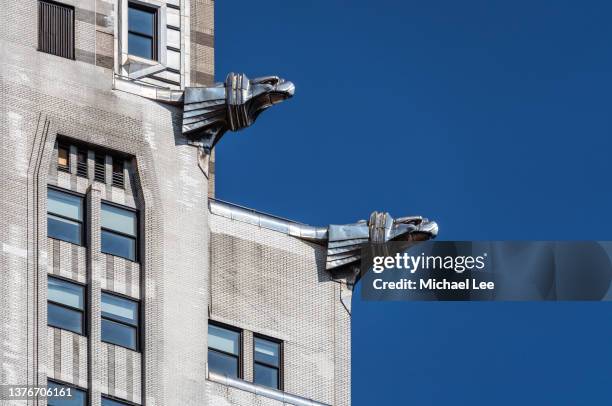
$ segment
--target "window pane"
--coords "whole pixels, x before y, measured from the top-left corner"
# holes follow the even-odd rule
[[[277,369],[258,364],[254,364],[254,383],[272,388],[279,389],[278,371]]]
[[[136,257],[136,242],[134,238],[122,236],[102,229],[101,248],[102,252],[122,257],[135,261]]]
[[[208,352],[209,370],[222,375],[231,377],[238,378],[238,358],[230,355],[223,354],[213,350],[209,350]]]
[[[48,280],[48,299],[59,303],[81,309],[84,309],[84,288],[83,286],[68,282],[57,278],[49,277]]]
[[[129,33],[128,36],[128,50],[129,54],[142,57],[148,59],[153,59],[152,51],[153,47],[153,39],[145,37],[135,34]]]
[[[129,323],[134,325],[138,325],[138,304],[136,302],[103,292],[102,295],[102,316]]]
[[[108,319],[102,318],[101,323],[102,321],[101,337],[102,341],[133,349],[134,351],[136,348],[136,328],[121,324]]]
[[[48,214],[47,229],[47,235],[50,237],[70,242],[76,244],[81,244],[82,235],[81,224],[76,222],[55,216],[51,214]]]
[[[128,15],[128,30],[152,37],[154,36],[154,17],[155,13],[153,10],[149,11],[136,8],[130,5]]]
[[[79,311],[70,309],[48,302],[48,325],[67,330],[72,331],[79,334],[83,334],[82,323],[82,313]]]
[[[128,405],[128,403],[125,403],[107,398],[103,397],[102,398],[101,406],[121,406]]]
[[[279,360],[280,344],[275,342],[256,337],[255,340],[255,361],[259,361],[276,366],[279,366]]]
[[[63,167],[68,167],[69,165],[69,152],[68,148],[64,147],[58,147],[58,166]]]
[[[208,325],[208,344],[209,348],[212,348],[232,354],[239,355],[240,334],[239,332],[223,328],[210,324]]]
[[[76,220],[82,220],[82,198],[72,194],[64,193],[54,189],[48,189],[48,212],[70,218]]]
[[[136,213],[132,211],[102,203],[102,215],[101,224],[103,228],[105,228],[133,236],[136,236]]]
[[[58,398],[60,397],[47,397],[47,405],[52,406],[86,406],[86,395],[85,391],[79,389],[58,384],[54,382],[48,381],[48,389],[51,389],[53,394],[57,393],[59,394],[62,389],[64,389],[64,393],[68,393],[69,390],[71,397]]]

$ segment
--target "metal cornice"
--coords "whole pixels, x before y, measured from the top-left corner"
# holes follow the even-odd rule
[[[322,244],[326,243],[328,236],[328,231],[327,227],[315,227],[261,212],[231,203],[216,199],[209,198],[209,208],[211,213],[216,215],[279,232],[299,238]]]
[[[328,405],[320,402],[294,395],[281,391],[258,385],[242,380],[210,372],[208,378],[210,381],[249,392],[257,395],[262,396],[282,402],[285,404],[297,406],[328,406]]]

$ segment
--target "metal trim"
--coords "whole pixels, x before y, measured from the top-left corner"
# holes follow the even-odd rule
[[[268,214],[217,199],[209,198],[209,209],[211,213],[227,218],[279,232],[303,239],[322,244],[327,240],[327,227],[316,227],[300,223],[280,217]]]
[[[296,406],[330,406],[330,405],[287,393],[241,380],[214,373],[209,371],[208,376],[208,380],[217,383],[265,397]]]

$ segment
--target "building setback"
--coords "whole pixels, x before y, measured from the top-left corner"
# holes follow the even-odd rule
[[[230,123],[230,113],[220,123],[207,121],[212,115],[210,98],[188,103],[190,89],[207,88],[206,97],[232,86],[232,81],[214,85],[214,0],[7,0],[0,9],[1,162],[0,237],[0,383],[73,389],[75,405],[350,405],[350,301],[357,257],[331,227],[311,227],[214,199],[214,146],[225,130],[237,130],[253,122]],[[410,233],[435,234],[435,224],[413,219],[395,222],[383,214],[387,227],[410,227]],[[283,84],[276,79],[249,80],[242,75],[248,89]],[[186,128],[189,109],[207,106],[194,127]],[[362,239],[370,239],[375,222],[353,224]],[[45,405],[45,398],[10,401],[6,404]],[[337,258],[330,254],[335,243],[345,254]],[[229,96],[219,103],[230,106]],[[269,105],[278,101],[266,96]]]

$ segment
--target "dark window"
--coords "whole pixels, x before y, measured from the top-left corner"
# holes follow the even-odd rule
[[[123,406],[128,405],[128,406],[133,405],[135,404],[125,401],[121,401],[116,399],[112,399],[108,397],[102,395],[102,399],[101,406]]]
[[[241,378],[241,332],[237,330],[220,326],[209,322],[208,329],[208,359],[210,371],[226,376],[237,378]]]
[[[58,168],[59,170],[69,172],[70,170],[70,159],[69,146],[59,145],[57,150],[58,152]]]
[[[108,293],[102,292],[102,328],[101,337],[102,341],[128,348],[133,350],[137,350],[138,336],[138,302]]]
[[[105,171],[106,164],[105,161],[105,155],[103,154],[96,154],[95,156],[94,175],[94,180],[97,181],[104,183],[106,182]]]
[[[254,383],[276,389],[282,389],[281,356],[281,342],[275,340],[254,336]]]
[[[113,161],[112,169],[113,167],[112,178],[112,185],[114,186],[124,188],[124,161],[119,158],[113,157]]]
[[[85,293],[83,285],[72,283],[62,279],[52,277],[48,277],[48,325],[70,331],[80,334],[84,334],[84,319]]]
[[[74,194],[62,192],[56,189],[48,188],[48,198],[47,235],[50,237],[70,242],[76,244],[82,244],[83,236],[83,198]]]
[[[157,60],[157,9],[143,6],[139,4],[129,3],[128,8],[128,52],[129,54],[153,60]]]
[[[49,1],[44,1],[40,0],[38,4],[38,49],[43,52],[74,60],[74,8],[69,6],[59,4]]]
[[[87,178],[88,174],[87,153],[87,151],[83,149],[78,149],[77,154],[77,175],[83,177]]]
[[[107,203],[102,203],[102,214],[101,223],[102,227],[101,234],[101,246],[102,252],[118,256],[135,261],[137,248],[137,215],[135,211],[118,207]]]
[[[85,390],[73,386],[48,380],[47,387],[50,392],[47,398],[47,406],[86,406],[87,402],[87,394]],[[59,396],[52,396],[54,395],[61,395]]]

